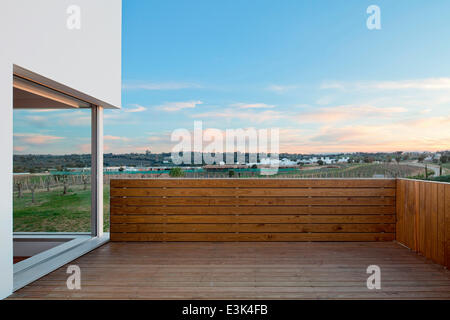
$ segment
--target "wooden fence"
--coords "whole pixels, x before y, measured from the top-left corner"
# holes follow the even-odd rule
[[[446,183],[399,179],[397,181],[397,241],[437,263],[444,265],[450,268],[450,184]]]
[[[391,241],[395,239],[395,230],[396,180],[389,179],[142,179],[120,179],[111,181],[111,241]]]

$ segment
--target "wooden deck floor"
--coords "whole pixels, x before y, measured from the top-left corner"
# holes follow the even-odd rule
[[[81,267],[81,290],[69,291],[66,286],[67,266],[63,267],[18,291],[9,298],[13,299],[337,299],[425,299],[429,298],[450,299],[450,272],[403,247],[393,242],[349,243],[293,243],[109,243],[71,263]],[[366,286],[366,267],[373,264],[381,267],[382,290],[368,290]]]

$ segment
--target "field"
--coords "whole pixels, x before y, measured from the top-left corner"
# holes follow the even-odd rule
[[[350,164],[316,167],[307,167],[301,170],[286,172],[281,171],[275,176],[278,177],[305,178],[365,178],[382,177],[386,178],[407,177],[413,176],[422,173],[423,169],[418,167],[405,164],[387,163],[380,164],[356,164],[348,165]]]
[[[447,174],[450,174],[450,163],[444,163],[446,164],[442,164],[442,166],[445,170],[446,175]]]
[[[90,232],[90,219],[91,191],[89,186],[85,191],[83,186],[72,186],[67,190],[67,194],[63,196],[63,188],[60,187],[53,189],[49,192],[45,190],[39,190],[35,192],[35,203],[32,203],[32,199],[31,192],[24,192],[22,198],[18,198],[18,193],[14,192],[14,196],[13,207],[14,205],[13,228],[14,232]],[[104,187],[104,230],[109,232],[109,185]]]

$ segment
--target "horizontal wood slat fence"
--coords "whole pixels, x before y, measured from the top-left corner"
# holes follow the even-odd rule
[[[395,239],[396,225],[396,180],[392,179],[118,179],[111,181],[111,197],[110,201],[111,219],[111,241],[391,241]]]
[[[450,269],[450,183],[445,183],[399,179],[397,181],[397,241],[437,263],[446,266]]]

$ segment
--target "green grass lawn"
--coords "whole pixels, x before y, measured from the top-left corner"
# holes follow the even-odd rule
[[[442,164],[442,166],[444,170],[444,174],[450,174],[450,163],[444,163],[446,164]]]
[[[62,188],[55,189],[48,192],[44,190],[35,191],[35,204],[32,203],[31,193],[24,193],[22,198],[18,198],[16,193],[14,193],[13,210],[13,228],[14,232],[90,232],[91,189],[83,190],[83,186],[71,186],[67,194],[62,195]],[[109,231],[109,186],[104,185],[104,230]]]

